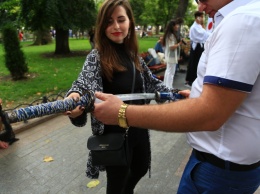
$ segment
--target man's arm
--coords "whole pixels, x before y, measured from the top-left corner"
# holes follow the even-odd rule
[[[160,130],[160,131],[177,132],[209,131],[217,130],[234,112],[240,105],[247,95],[246,93],[212,85],[204,85],[203,92],[200,97],[182,100],[166,104],[158,105],[129,105],[126,111],[126,116],[129,127],[130,126]],[[115,125],[118,124],[118,112],[120,107],[123,102],[113,95],[108,95],[100,93],[97,93],[95,97],[100,98],[105,101],[95,105],[94,115],[99,120],[106,124],[111,124]]]

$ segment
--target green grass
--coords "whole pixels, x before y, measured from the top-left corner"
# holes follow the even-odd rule
[[[28,64],[30,77],[29,79],[14,81],[10,79],[10,74],[4,63],[4,54],[3,45],[0,43],[0,96],[3,100],[3,108],[12,108],[23,103],[29,103],[46,95],[55,94],[70,88],[72,83],[77,77],[83,66],[86,56],[68,57],[57,57],[51,55],[55,51],[55,43],[42,46],[31,46],[32,42],[22,42],[21,44]],[[88,51],[90,48],[89,40],[85,39],[70,39],[70,48],[72,52],[80,50]],[[148,48],[153,48],[158,38],[139,38],[139,51],[142,52],[147,51]],[[46,57],[45,56],[47,53],[52,56]]]

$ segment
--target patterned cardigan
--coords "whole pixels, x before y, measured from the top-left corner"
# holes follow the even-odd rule
[[[102,81],[101,72],[100,56],[97,50],[93,49],[87,56],[85,61],[81,72],[78,77],[77,81],[74,81],[71,88],[66,95],[67,97],[71,92],[76,92],[83,96],[86,90],[94,91],[103,91],[103,85]],[[168,92],[172,90],[162,84],[162,81],[154,77],[152,73],[146,65],[143,59],[140,57],[140,62],[143,69],[141,73],[141,77],[143,81],[142,92],[145,93],[153,93],[157,91],[161,91]],[[92,160],[91,153],[90,151],[87,165],[86,176],[93,179],[97,179],[99,175],[99,171],[103,171],[105,170],[104,166],[93,166],[91,162]],[[92,133],[96,135],[101,135],[104,131],[104,124],[99,121],[95,119],[95,118],[91,113],[91,121]],[[83,114],[76,118],[70,118],[72,124],[78,127],[82,127],[86,124],[87,120],[87,112],[84,110]],[[150,100],[146,100],[146,104],[150,103]]]

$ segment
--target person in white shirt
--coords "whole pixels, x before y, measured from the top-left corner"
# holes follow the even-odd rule
[[[210,34],[203,26],[204,26],[204,13],[197,10],[194,14],[195,20],[191,27],[190,28],[189,36],[191,41],[190,56],[188,67],[186,75],[186,81],[185,85],[189,87],[190,87],[196,78],[197,76],[197,71],[198,63],[202,53],[204,50],[204,44]]]
[[[197,77],[192,86],[191,92],[186,91],[180,92],[190,98],[167,104],[142,106],[128,105],[125,111],[125,122],[130,126],[147,128],[170,132],[186,132],[189,144],[193,150],[185,169],[177,193],[197,194],[201,193],[220,194],[238,194],[247,193],[252,194],[256,191],[260,184],[260,107],[260,68],[259,51],[260,39],[259,35],[260,23],[260,0],[224,0],[220,1],[212,0],[200,0],[200,11],[204,11],[208,5],[224,17],[218,24],[204,45],[205,49],[199,61]],[[108,94],[96,93],[96,97],[104,101],[95,105],[94,116],[105,124],[118,124],[118,113],[123,102],[115,96]]]
[[[178,20],[171,20],[168,24],[165,31],[162,41],[162,44],[165,48],[165,54],[166,64],[167,64],[165,73],[164,78],[164,85],[169,88],[172,88],[173,86],[174,77],[176,69],[176,66],[178,63],[179,54],[180,46],[182,43],[182,41],[178,41],[178,31],[179,33],[180,24]]]

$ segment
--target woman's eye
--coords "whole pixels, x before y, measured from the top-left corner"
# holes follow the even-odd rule
[[[125,22],[125,20],[120,20],[117,22],[121,23]]]
[[[113,22],[113,20],[108,20],[108,24],[112,24]]]

